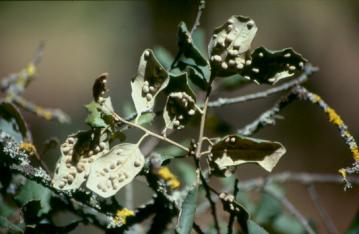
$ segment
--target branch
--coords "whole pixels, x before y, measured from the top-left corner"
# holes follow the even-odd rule
[[[229,221],[228,223],[227,234],[232,234],[233,232],[233,225],[235,218],[235,213],[233,212],[231,213],[230,214]],[[238,191],[239,193],[238,184],[238,180],[236,177],[234,184],[234,188],[233,197],[236,198]]]
[[[205,9],[205,0],[200,0],[200,2],[198,8],[196,19],[192,27],[191,31],[191,35],[193,35],[194,31],[196,30],[199,25],[200,27],[200,19],[204,9]]]
[[[324,208],[321,204],[318,193],[317,192],[314,185],[313,184],[309,184],[307,187],[307,190],[314,205],[318,211],[321,217],[328,232],[328,233],[333,234],[339,234],[338,230],[337,229],[332,220]]]
[[[303,184],[318,183],[342,183],[342,177],[338,175],[326,174],[304,173],[283,172],[281,173],[275,174],[265,177],[260,177],[253,179],[251,179],[238,183],[238,189],[241,191],[250,191],[257,188],[261,188],[264,184],[277,183],[281,183],[294,182]],[[204,202],[198,206],[197,211],[198,213],[202,213],[208,209],[209,205],[207,202]],[[347,179],[350,183],[359,185],[359,177],[349,176],[348,175]],[[217,202],[218,200],[218,196],[212,196],[212,201]],[[227,189],[222,192],[231,192],[231,189]]]
[[[35,168],[31,165],[30,160],[31,155],[24,151],[20,149],[19,144],[15,142],[13,138],[6,133],[0,130],[0,142],[1,162],[11,171],[22,175],[28,179],[32,180],[48,188],[56,194],[62,197],[67,197],[75,199],[78,202],[97,211],[98,215],[104,215],[109,223],[114,219],[102,208],[107,206],[104,205],[104,201],[100,200],[96,195],[88,191],[82,190],[84,189],[79,189],[73,192],[67,191],[61,191],[54,188],[51,184],[51,179],[49,175],[41,168]]]
[[[307,81],[309,76],[311,75],[318,70],[317,68],[312,66],[311,64],[307,64],[304,68],[303,74],[296,78],[291,81],[287,82],[283,84],[267,90],[255,93],[233,98],[219,98],[216,100],[209,103],[208,107],[213,108],[223,107],[223,106],[245,102],[265,98],[274,94],[291,89],[292,88]]]
[[[315,234],[315,232],[309,224],[307,220],[291,202],[284,196],[280,196],[276,193],[272,191],[269,189],[265,189],[265,193],[266,192],[282,203],[282,205],[286,207],[288,211],[296,217],[300,222],[305,229],[307,233],[311,234]]]
[[[264,127],[268,125],[273,125],[276,123],[276,119],[278,119],[278,115],[281,110],[293,102],[297,98],[297,94],[296,94],[294,89],[292,89],[289,93],[282,97],[281,97],[279,101],[277,101],[275,105],[266,111],[262,113],[259,117],[252,122],[248,124],[243,128],[238,130],[237,132],[242,135],[249,136],[253,135],[254,134]]]
[[[325,112],[329,118],[329,122],[337,127],[339,131],[341,136],[351,151],[354,162],[352,167],[343,168],[338,171],[341,173],[346,184],[344,189],[351,188],[351,184],[346,178],[346,174],[353,174],[359,172],[359,152],[357,143],[352,135],[349,131],[347,126],[341,118],[334,109],[329,106],[321,97],[316,94],[310,92],[303,87],[299,86],[296,88],[296,92],[299,98],[303,100],[309,101],[314,104],[315,104]]]

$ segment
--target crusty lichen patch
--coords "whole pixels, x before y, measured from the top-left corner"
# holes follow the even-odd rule
[[[20,147],[21,150],[23,150],[30,155],[32,155],[36,154],[36,148],[33,144],[24,142],[22,143],[21,143],[19,147]]]
[[[159,176],[164,180],[165,180],[171,189],[176,189],[180,187],[180,182],[176,176],[170,171],[168,167],[161,167],[158,172]]]
[[[116,212],[116,215],[114,219],[115,224],[126,224],[127,217],[133,216],[135,215],[134,211],[130,210],[126,208],[119,210]]]

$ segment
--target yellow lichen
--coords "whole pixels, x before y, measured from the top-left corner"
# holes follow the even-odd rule
[[[346,171],[343,167],[342,169],[340,169],[337,171],[341,174],[344,179],[346,179],[347,176]]]
[[[335,110],[331,108],[328,108],[324,111],[328,114],[329,118],[329,121],[334,124],[337,125],[342,125],[343,123],[342,119],[341,118],[336,112]]]
[[[37,107],[36,109],[36,113],[40,116],[44,117],[47,120],[51,120],[53,116],[51,112],[44,109],[45,108]]]
[[[20,145],[20,149],[24,150],[26,152],[30,155],[32,155],[36,153],[36,148],[33,144],[24,142],[25,143],[21,143]]]
[[[359,161],[359,151],[357,147],[353,148],[352,147],[351,151],[353,154],[353,158],[356,160],[354,161]]]
[[[130,210],[126,208],[119,210],[116,212],[116,215],[114,219],[114,222],[117,224],[121,223],[122,224],[126,224],[126,221],[127,217],[132,216],[136,215],[135,214],[134,211]]]
[[[321,99],[321,97],[319,95],[313,94],[313,102],[315,103],[320,101]]]
[[[26,74],[27,72],[28,76],[33,76],[34,75],[36,71],[36,66],[35,68],[34,63],[33,65],[32,63],[28,65],[26,69]]]
[[[168,167],[161,167],[158,172],[158,173],[161,178],[167,182],[171,189],[176,189],[180,187],[180,182],[176,176],[170,171]]]

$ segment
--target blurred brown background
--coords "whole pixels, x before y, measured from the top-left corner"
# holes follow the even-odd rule
[[[36,144],[41,146],[44,140],[52,136],[56,136],[63,140],[67,134],[85,127],[83,123],[86,113],[82,106],[91,100],[91,89],[93,79],[102,72],[109,72],[112,99],[117,110],[121,110],[121,105],[131,103],[129,81],[136,72],[140,54],[146,48],[162,45],[174,54],[176,50],[176,32],[179,21],[183,20],[192,26],[197,10],[197,1],[183,0],[179,1],[125,1],[85,2],[79,1],[57,2],[0,2],[0,77],[19,70],[29,62],[39,41],[44,40],[46,45],[44,58],[39,67],[39,79],[32,83],[25,94],[28,99],[44,106],[61,108],[71,115],[73,122],[67,125],[46,122],[26,113]],[[306,86],[318,93],[339,112],[350,128],[354,136],[359,137],[359,100],[358,95],[359,77],[359,1],[305,0],[296,1],[264,0],[251,1],[209,0],[201,22],[208,40],[214,27],[218,26],[234,14],[248,15],[254,19],[259,29],[253,47],[263,45],[275,50],[291,46],[321,69]],[[274,172],[290,170],[311,172],[336,173],[338,168],[351,165],[351,155],[335,128],[329,125],[326,117],[318,108],[306,103],[295,102],[282,113],[285,119],[278,122],[277,126],[265,129],[257,136],[282,141],[289,151]],[[317,185],[323,203],[341,232],[348,226],[358,207],[359,201],[359,187],[344,193],[342,185]],[[275,98],[223,108],[219,115],[240,127],[259,114],[274,103]],[[320,222],[319,216],[310,202],[303,186],[291,183],[288,187],[288,197],[307,216]],[[239,171],[240,178],[247,178],[264,174],[262,170],[247,165]],[[224,94],[230,97],[252,90],[248,88],[241,91]],[[320,232],[325,234],[325,229],[320,225]],[[47,161],[54,163],[55,155]],[[88,230],[85,226],[76,232]]]

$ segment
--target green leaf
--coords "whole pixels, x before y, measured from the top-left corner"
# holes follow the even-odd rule
[[[175,128],[176,129],[182,129],[190,121],[193,116],[197,114],[198,111],[196,106],[195,101],[191,96],[184,92],[174,92],[167,96],[167,100],[163,114],[163,118],[165,122],[166,128],[171,129]]]
[[[290,77],[294,75],[299,71],[303,70],[304,64],[307,60],[302,57],[301,55],[290,48],[288,48],[276,51],[271,51],[263,47],[258,47],[260,48],[255,49],[251,55],[251,63],[243,68],[240,73],[244,77],[254,81],[260,84],[266,83],[269,84],[274,84],[280,80],[286,78]]]
[[[141,57],[138,69],[138,74],[131,82],[132,93],[132,97],[136,110],[139,115],[143,112],[147,110],[152,109],[155,103],[155,99],[158,94],[167,86],[169,79],[168,74],[162,65],[158,61],[155,56],[152,50],[148,49],[143,52]]]
[[[179,219],[177,223],[176,232],[176,233],[181,234],[187,234],[191,232],[193,223],[194,221],[198,191],[198,187],[197,185],[192,188],[188,192],[182,204],[181,211],[180,209]]]
[[[142,114],[137,121],[137,124],[142,125],[150,124],[154,119],[156,116],[156,114],[154,113],[144,113],[146,114]]]
[[[190,186],[196,181],[196,175],[195,170],[192,165],[191,165],[188,163],[181,160],[177,160],[175,163],[175,170],[179,173],[177,173],[180,178],[181,182],[185,185]]]
[[[33,181],[29,180],[27,180],[26,184],[22,187],[20,193],[15,196],[15,200],[20,203],[21,207],[28,203],[35,200],[40,202],[40,208],[38,211],[37,215],[39,216],[43,214],[47,214],[51,209],[50,202],[51,195],[51,191],[47,188]]]
[[[8,217],[9,216],[15,211],[15,209],[7,204],[4,200],[2,196],[0,196],[0,216]]]
[[[169,94],[175,92],[184,92],[190,96],[195,100],[196,100],[196,96],[195,95],[189,86],[188,81],[187,73],[178,71],[175,74],[171,73],[170,74],[170,79],[168,85],[165,90],[166,93]],[[175,71],[178,70],[177,68]]]
[[[209,65],[204,66],[200,66],[194,63],[194,61],[190,59],[180,59],[182,60],[178,62],[176,66],[177,67],[183,72],[187,72],[189,79],[196,85],[203,90],[207,90],[208,88],[210,76],[211,73]]]
[[[104,141],[105,136],[99,135],[99,131],[81,131],[77,133],[69,135],[65,142],[60,146],[61,155],[56,165],[54,176],[52,181],[55,188],[62,190],[73,190],[78,188],[82,185],[89,173],[92,165],[97,159],[108,153],[109,147],[108,141]]]
[[[97,103],[98,102],[92,101],[92,102],[84,106],[88,110],[89,114],[86,119],[85,122],[87,124],[91,126],[91,127],[104,128],[107,126],[107,125],[103,118],[102,117],[102,112],[98,110],[102,107]]]
[[[5,228],[9,230],[13,231],[17,233],[24,233],[24,230],[19,226],[12,223],[6,218],[2,216],[0,216],[0,231],[3,228]]]
[[[161,46],[157,46],[154,48],[154,52],[156,57],[162,66],[167,70],[169,69],[174,59],[170,52],[168,50]]]
[[[248,234],[270,234],[267,231],[253,221],[252,220],[248,220],[247,222]]]
[[[3,101],[1,102],[0,103],[0,128],[3,132],[4,131],[10,135],[19,143],[24,141],[28,142],[32,142],[31,134],[28,128],[26,123],[23,118],[17,107],[11,103],[9,102]]]
[[[238,135],[228,135],[219,142],[214,145],[211,150],[210,162],[211,168],[214,172],[220,175],[229,176],[236,166],[246,163],[256,163],[269,172],[275,167],[279,160],[286,151],[283,145],[277,142],[270,141],[253,138],[245,137]]]
[[[253,82],[249,80],[238,74],[236,74],[222,80],[222,81],[220,84],[220,88],[225,90],[226,91],[234,91],[238,89],[239,88],[245,87],[247,85],[252,83]]]
[[[178,35],[178,45],[180,50],[184,55],[185,57],[193,59],[196,64],[200,66],[204,66],[208,65],[208,63],[206,59],[201,53],[198,48],[194,45],[191,34],[188,30],[186,25],[184,22],[180,22],[179,26]]]
[[[306,232],[302,225],[295,217],[283,214],[282,214],[277,217],[277,219],[276,217],[272,223],[272,228],[276,233],[281,234],[285,234],[289,233],[294,234],[305,234]],[[358,233],[358,229],[353,233],[351,234]]]
[[[271,195],[265,192],[263,192],[261,196],[261,199],[259,203],[255,212],[255,219],[257,223],[263,224],[272,223],[273,220],[282,213],[282,205],[280,201],[279,201]]]
[[[123,187],[127,184],[130,183],[141,170],[143,168],[145,160],[143,155],[139,149],[138,144],[123,143],[115,146],[108,153],[104,155],[93,163],[86,185],[88,188],[100,196],[106,198],[114,195]]]
[[[358,211],[352,222],[349,228],[346,232],[346,234],[355,234],[359,233],[359,213]]]
[[[250,18],[242,16],[232,16],[228,21],[221,26],[215,29],[208,46],[211,67],[216,76],[229,76],[238,73],[244,66],[249,55],[248,52],[250,50],[251,44],[256,34],[257,30],[255,22]]]
[[[205,57],[207,56],[207,44],[205,32],[202,28],[195,28],[197,29],[193,32],[192,37],[193,43],[200,53]]]

